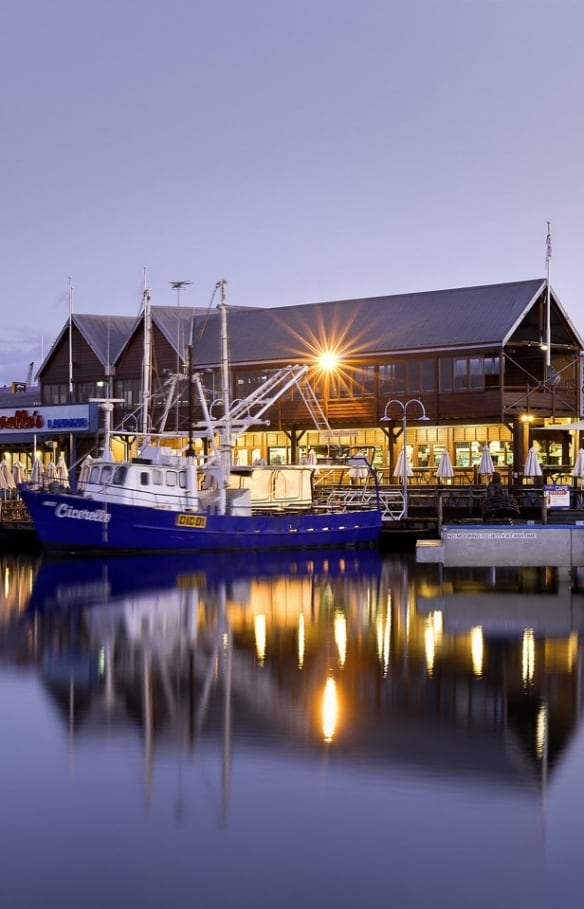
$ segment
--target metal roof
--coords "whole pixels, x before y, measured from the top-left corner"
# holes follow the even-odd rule
[[[504,346],[510,335],[547,288],[544,278],[472,287],[266,308],[228,306],[228,326],[231,361],[235,364],[276,363],[305,361],[332,347],[345,356],[380,356],[419,351]],[[219,360],[220,327],[217,308],[199,308],[171,306],[152,306],[152,320],[182,358],[186,345],[192,340],[195,366],[216,366]],[[74,324],[104,366],[114,363],[144,321],[142,313],[136,317],[125,316],[73,314]],[[552,290],[553,305],[561,313],[580,344],[584,345]],[[45,364],[68,329],[67,321],[45,360]]]
[[[419,350],[490,346],[502,346],[513,327],[523,318],[545,287],[544,278],[529,281],[359,299],[325,302],[266,309],[262,308],[242,311],[229,308],[228,323],[232,363],[245,363],[304,359],[332,346],[348,355],[379,355]],[[197,365],[214,365],[218,359],[218,320],[214,317],[208,319],[202,333],[195,327],[194,359]]]
[[[71,317],[72,322],[100,362],[104,367],[114,364],[137,321],[135,317],[116,315],[97,315],[73,313]],[[42,374],[46,365],[57,350],[63,338],[69,330],[69,320],[68,318],[43,360],[36,374],[37,379]]]
[[[99,360],[104,366],[111,365],[115,362],[132,329],[136,323],[136,317],[73,314],[72,318],[74,324],[87,342]]]

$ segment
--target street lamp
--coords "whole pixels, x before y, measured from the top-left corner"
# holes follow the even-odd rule
[[[421,412],[418,421],[429,421],[429,417],[426,414],[425,408],[422,402],[418,399],[410,399],[405,402],[397,399],[393,399],[387,402],[381,422],[389,422],[393,419],[387,415],[388,408],[393,405],[400,407],[402,412],[402,466],[403,498],[404,517],[408,518],[408,501],[407,478],[407,452],[406,445],[407,423],[407,412],[410,405],[417,404]]]

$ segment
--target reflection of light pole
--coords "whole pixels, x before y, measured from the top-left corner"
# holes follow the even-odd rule
[[[388,408],[392,405],[396,405],[400,407],[402,411],[402,462],[403,499],[404,517],[408,518],[408,502],[407,479],[407,451],[406,444],[407,422],[407,411],[409,406],[413,404],[417,404],[421,410],[421,414],[418,419],[421,421],[429,421],[429,417],[426,414],[423,403],[418,399],[410,399],[404,403],[401,400],[395,399],[388,401],[385,407],[384,415],[381,419],[382,422],[388,422],[393,419],[387,415]]]

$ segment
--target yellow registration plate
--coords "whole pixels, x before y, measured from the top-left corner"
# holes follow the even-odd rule
[[[206,526],[206,516],[193,514],[178,514],[176,518],[176,526],[203,528]]]

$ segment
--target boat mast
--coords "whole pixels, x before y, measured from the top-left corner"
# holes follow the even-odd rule
[[[221,462],[224,485],[228,482],[231,469],[232,452],[231,447],[231,414],[230,391],[230,377],[227,323],[227,309],[225,299],[225,288],[227,281],[223,279],[217,282],[217,287],[220,291],[220,301],[218,305],[221,318],[221,348],[220,352],[221,362],[222,397],[225,416],[221,431]]]
[[[151,348],[152,323],[151,308],[151,296],[146,281],[146,271],[145,269],[144,282],[143,302],[144,314],[144,345],[143,368],[142,407],[142,433],[145,437],[148,433],[149,415],[149,408],[151,393],[151,363],[152,359]]]

